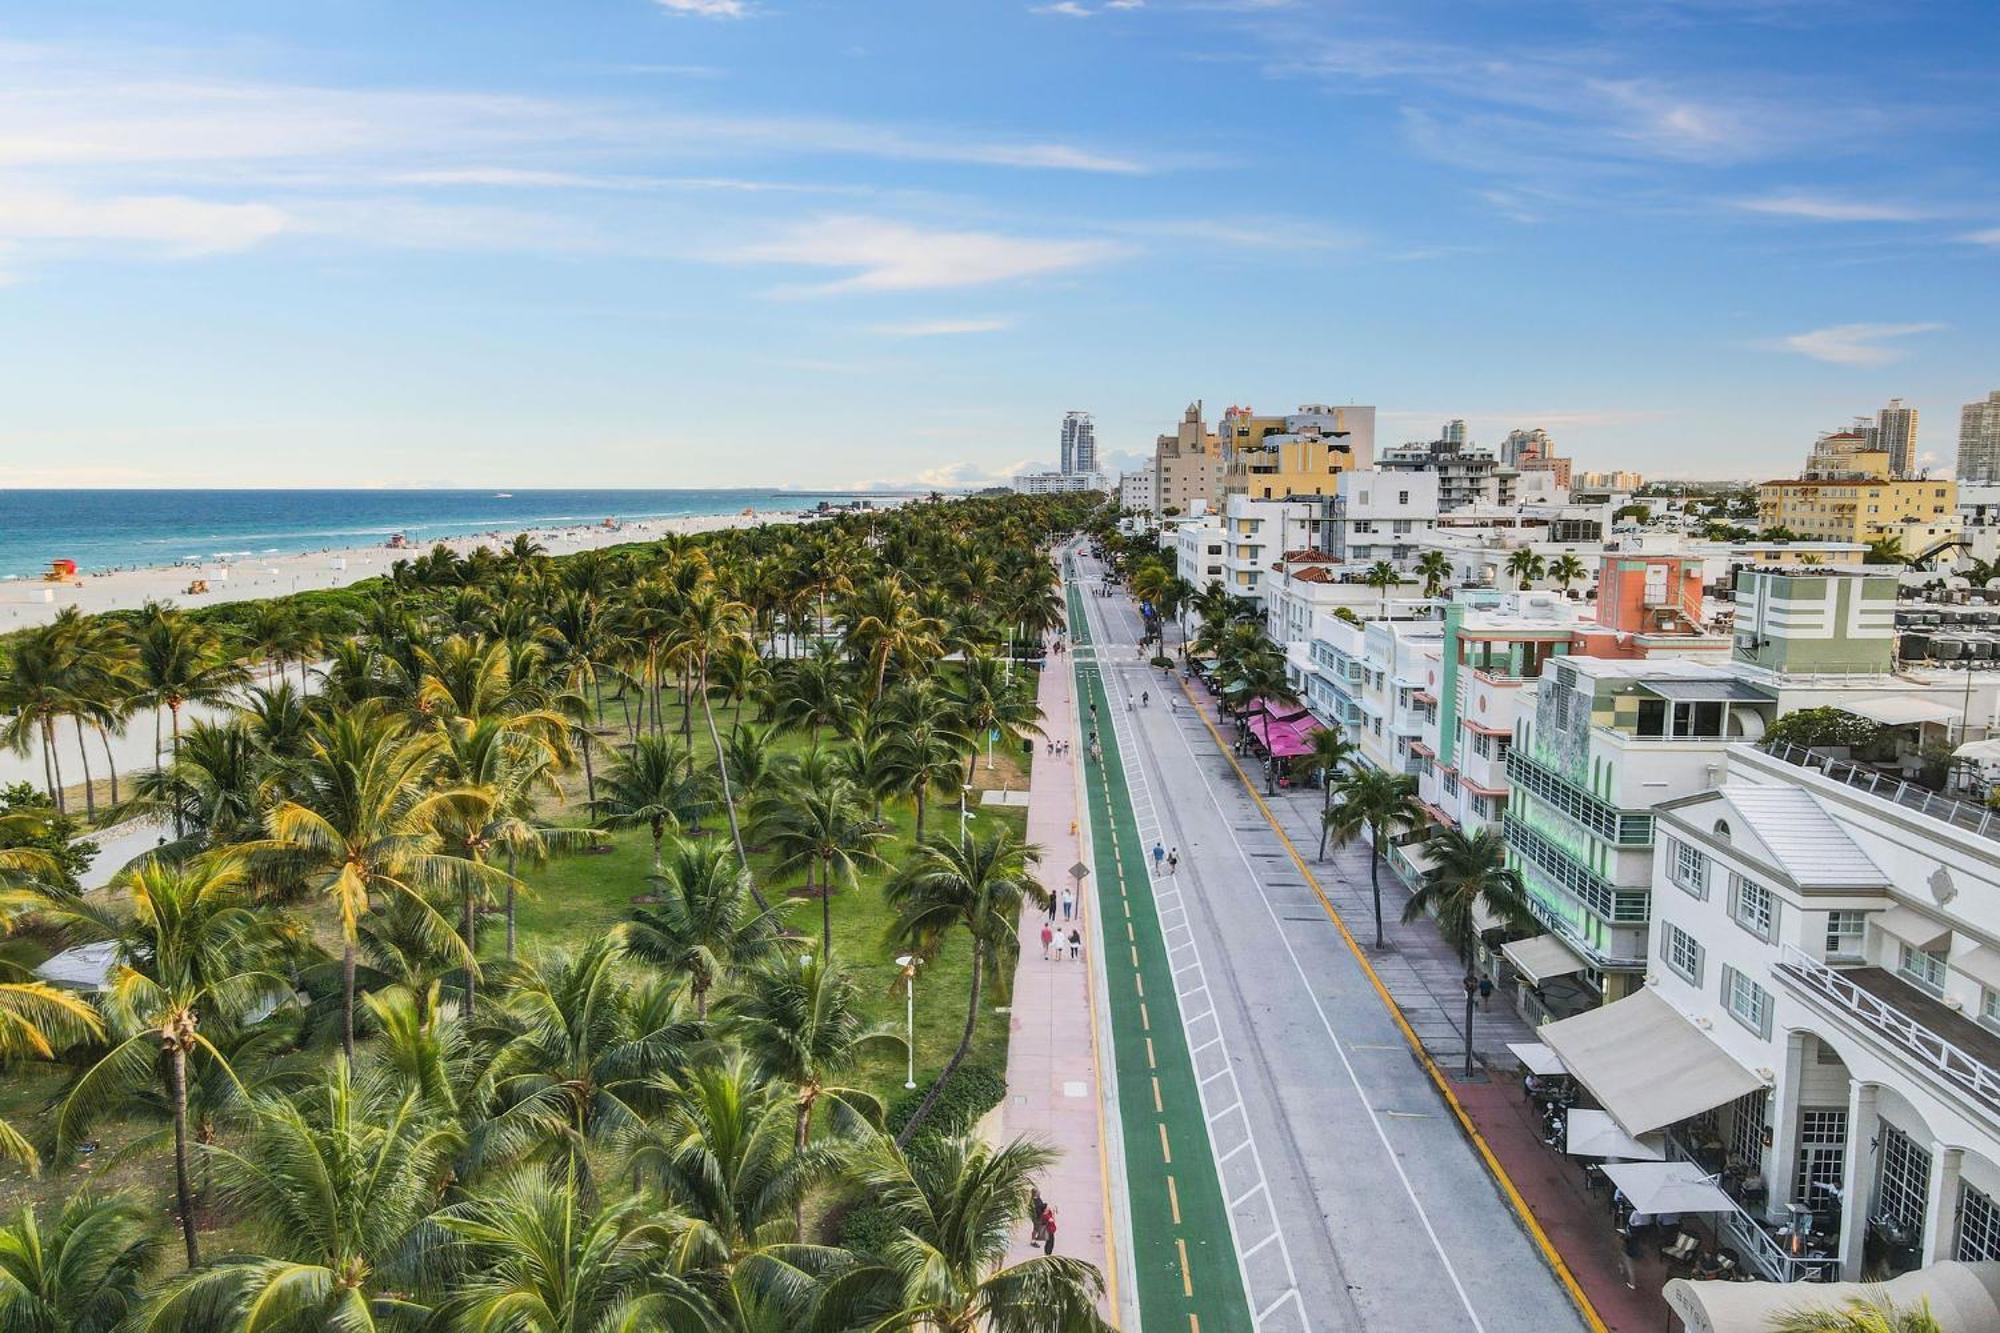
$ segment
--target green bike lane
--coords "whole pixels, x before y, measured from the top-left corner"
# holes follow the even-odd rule
[[[1249,1330],[1253,1325],[1153,890],[1143,843],[1111,722],[1113,705],[1092,653],[1072,656],[1080,722],[1092,714],[1105,720],[1102,762],[1090,762],[1085,739],[1084,789],[1090,820],[1102,958],[1104,963],[1132,1232],[1131,1247],[1142,1329],[1147,1333]],[[1072,565],[1067,587],[1072,644],[1087,649],[1092,644]]]

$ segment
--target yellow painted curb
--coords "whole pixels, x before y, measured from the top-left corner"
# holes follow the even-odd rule
[[[1594,1333],[1607,1333],[1607,1327],[1575,1276],[1529,1209],[1528,1204],[1468,1115],[1445,1076],[1422,1043],[1309,866],[1282,827],[1219,730],[1183,679],[1176,681],[1249,794],[1318,899],[1410,1047],[1478,1151],[1480,1157]]]

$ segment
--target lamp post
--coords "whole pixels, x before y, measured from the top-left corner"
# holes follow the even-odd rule
[[[969,851],[969,820],[970,816],[967,802],[969,795],[973,789],[970,784],[962,784],[960,794],[960,811],[961,845],[963,851]]]
[[[901,974],[906,986],[906,1016],[908,1061],[905,1090],[913,1090],[917,1086],[914,1077],[914,1057],[915,1047],[914,1024],[914,985],[917,967],[921,960],[914,955],[901,955],[894,960],[903,969]]]
[[[1473,1037],[1473,1026],[1475,1002],[1479,989],[1479,980],[1469,971],[1461,982],[1466,996],[1464,1074],[1468,1079],[1474,1076]]]

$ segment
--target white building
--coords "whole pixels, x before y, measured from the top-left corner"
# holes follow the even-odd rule
[[[1336,480],[1336,493],[1325,502],[1314,535],[1314,545],[1339,561],[1364,566],[1381,560],[1406,568],[1416,559],[1416,540],[1436,527],[1438,515],[1439,476],[1429,472],[1390,472],[1371,469],[1343,474]]]
[[[1152,514],[1156,509],[1154,490],[1154,471],[1150,467],[1138,470],[1121,472],[1119,480],[1119,501],[1121,508],[1134,513]]]
[[[1060,448],[1060,471],[1064,473],[1078,473],[1089,474],[1097,472],[1097,456],[1092,415],[1088,412],[1073,410],[1066,413],[1062,425]]]
[[[1011,480],[1011,487],[1017,493],[1040,495],[1109,490],[1109,483],[1103,473],[1092,472],[1040,472],[1015,475]]]

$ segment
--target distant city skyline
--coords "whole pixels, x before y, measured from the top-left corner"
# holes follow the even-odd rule
[[[791,0],[595,0],[584,6],[438,0],[418,28],[389,0],[313,8],[81,0],[14,7],[0,58],[8,130],[0,146],[0,486],[967,486],[1054,464],[1050,422],[1088,402],[1102,471],[1136,467],[1192,397],[1282,412],[1307,401],[1376,403],[1382,440],[1431,439],[1451,419],[1489,448],[1516,430],[1547,429],[1580,470],[1751,479],[1793,467],[1816,434],[1900,398],[1927,418],[1911,467],[1949,470],[1961,411],[2000,387],[1989,313],[2000,282],[2000,97],[1978,60],[1991,9],[1961,0],[1910,11],[1787,0],[1405,6],[1362,0],[1333,11],[1305,0],[1097,0],[807,6]],[[1828,70],[1870,70],[1831,91]]]

